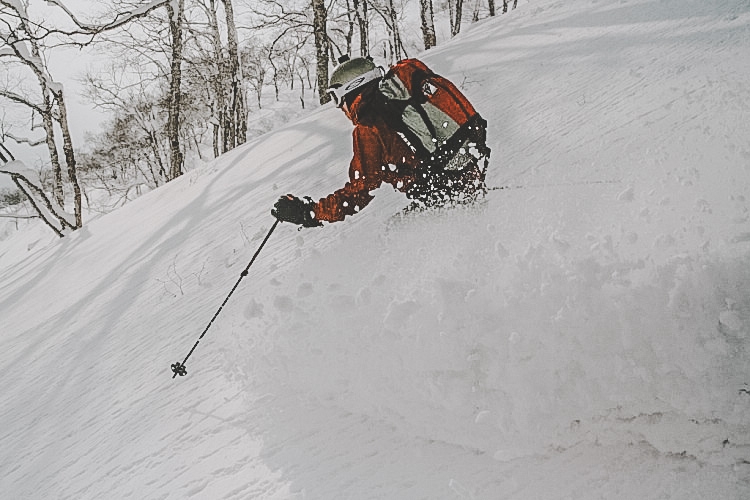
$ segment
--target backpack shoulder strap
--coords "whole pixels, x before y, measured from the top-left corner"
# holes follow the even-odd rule
[[[380,86],[380,91],[386,98],[386,103],[383,115],[386,121],[392,128],[406,137],[408,141],[422,156],[428,153],[426,149],[420,146],[421,142],[410,130],[403,120],[405,110],[410,107],[418,114],[433,137],[436,131],[422,105],[428,100],[423,90],[424,84],[434,73],[421,61],[417,59],[406,59],[398,62],[390,68],[382,80]]]
[[[420,100],[424,99],[424,94],[422,90],[424,82],[435,74],[423,63],[416,59],[407,59],[398,62],[390,68],[384,77],[381,83],[381,91],[388,99],[393,100],[403,101],[415,99]]]

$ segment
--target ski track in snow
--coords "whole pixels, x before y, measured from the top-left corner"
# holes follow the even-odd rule
[[[500,188],[475,208],[398,217],[404,198],[382,187],[369,207],[344,223],[299,232],[283,223],[187,364],[188,376],[172,381],[169,365],[185,356],[272,224],[268,209],[283,192],[320,197],[343,184],[350,147],[350,125],[330,106],[261,138],[17,261],[0,265],[0,378],[4,387],[0,413],[0,492],[8,499],[540,499],[750,499],[750,237],[750,5],[745,1],[610,0],[574,1],[534,0],[497,19],[482,21],[424,56],[431,68],[457,81],[488,120],[493,153],[489,183]],[[10,245],[0,250],[8,259],[19,252]]]

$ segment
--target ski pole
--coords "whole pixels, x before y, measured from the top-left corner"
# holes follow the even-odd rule
[[[181,363],[177,362],[171,365],[171,369],[173,373],[173,380],[177,375],[184,376],[187,374],[185,364],[197,347],[221,311],[244,277],[248,275],[249,270],[273,232],[281,220],[277,218],[248,264],[242,272],[239,278],[231,290],[205,328],[187,355]]]

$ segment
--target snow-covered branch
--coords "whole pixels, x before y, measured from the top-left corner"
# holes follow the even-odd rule
[[[46,143],[46,138],[42,137],[36,140],[28,139],[30,138],[18,137],[6,131],[3,135],[8,138],[11,139],[18,144],[27,144],[32,147],[38,146]]]
[[[47,3],[64,11],[72,22],[81,30],[80,34],[96,34],[121,27],[138,18],[148,15],[151,11],[175,2],[175,0],[152,0],[130,11],[118,13],[112,21],[102,24],[91,24],[80,21],[72,11],[60,0],[46,0]],[[19,0],[3,0],[3,2],[8,1],[13,1],[17,2]]]
[[[12,30],[8,32],[0,32],[0,41],[4,42],[5,46],[0,49],[0,57],[5,56],[15,57],[19,61],[31,69],[40,81],[44,81],[48,89],[54,92],[62,92],[62,85],[53,80],[39,54],[39,50],[35,39],[23,40],[19,38],[19,34],[17,30]],[[24,11],[17,10],[21,29],[30,35],[31,31],[28,25],[28,21]],[[10,2],[15,2],[15,0],[0,0],[0,4],[6,5]],[[8,91],[8,98],[15,100]],[[27,102],[19,101],[15,101],[25,104]]]
[[[30,101],[29,99],[19,94],[12,92],[8,90],[0,89],[0,96],[14,102],[18,104],[22,104],[31,108],[38,112],[40,114],[44,112],[43,108],[39,105]]]
[[[83,21],[67,6],[63,0],[45,0],[47,4],[64,12],[66,17],[75,27],[74,29],[65,29],[58,27],[52,27],[39,24],[30,19],[24,3],[20,0],[0,0],[0,6],[4,6],[11,10],[10,16],[27,27],[33,27],[37,32],[32,32],[27,29],[28,40],[22,39],[17,40],[24,42],[31,40],[39,40],[44,39],[53,34],[57,34],[72,37],[84,35],[93,37],[87,42],[71,42],[76,45],[85,45],[91,42],[94,36],[103,32],[119,28],[131,22],[136,19],[147,15],[154,10],[175,2],[177,0],[151,0],[129,11],[117,13],[113,20],[100,24],[94,24]]]
[[[41,182],[37,173],[27,168],[22,162],[15,160],[7,149],[3,145],[0,149],[0,161],[4,162],[0,167],[0,173],[9,175],[20,191],[26,196],[33,207],[42,219],[59,237],[63,237],[66,233],[76,228],[76,220],[74,216],[65,212],[54,199],[48,196],[41,187]],[[6,158],[2,152],[6,153],[9,158]]]

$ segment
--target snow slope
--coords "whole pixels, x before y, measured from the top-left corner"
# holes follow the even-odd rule
[[[183,359],[273,223],[267,211],[283,192],[320,197],[343,185],[350,150],[349,125],[339,111],[327,106],[97,220],[12,266],[0,266],[0,492],[8,499],[574,499],[738,499],[750,498],[750,87],[750,6],[745,0],[687,0],[571,1],[536,0],[501,18],[485,21],[423,57],[430,66],[458,82],[489,121],[493,155],[489,183],[497,187],[480,206],[406,217],[395,216],[406,201],[391,189],[381,188],[370,206],[345,222],[303,232],[283,223],[189,361],[187,377],[172,380],[169,364]]]

